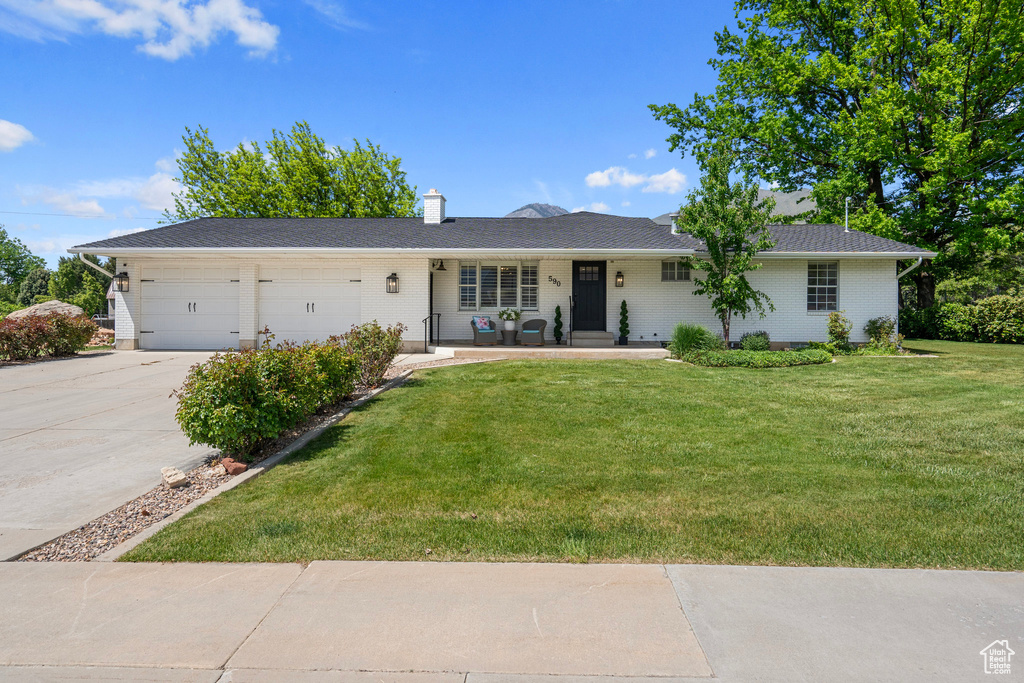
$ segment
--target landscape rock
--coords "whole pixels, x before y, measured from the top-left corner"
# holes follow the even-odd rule
[[[181,471],[176,468],[170,467],[161,468],[161,472],[164,483],[168,488],[176,488],[185,485],[187,482],[187,478]]]
[[[34,316],[43,317],[54,314],[67,314],[73,316],[82,316],[86,313],[82,308],[75,305],[62,302],[57,300],[53,300],[34,305],[29,307],[11,312],[7,317],[10,319],[20,319]]]
[[[233,476],[245,472],[247,469],[247,464],[236,461],[229,457],[222,459],[221,464],[229,475]]]
[[[202,476],[207,478],[214,477],[223,476],[227,474],[225,467],[221,463],[204,472]]]

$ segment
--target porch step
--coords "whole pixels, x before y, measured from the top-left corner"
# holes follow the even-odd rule
[[[574,331],[572,334],[572,346],[576,347],[591,348],[605,348],[614,346],[614,338],[613,334],[609,332],[593,331]]]

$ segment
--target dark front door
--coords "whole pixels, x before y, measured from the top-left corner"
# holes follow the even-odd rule
[[[574,330],[587,331],[606,331],[606,261],[573,261],[573,294],[575,306],[573,324]]]

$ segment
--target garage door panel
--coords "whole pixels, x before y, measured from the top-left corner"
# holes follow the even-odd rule
[[[210,280],[168,280],[164,277],[204,276],[208,271],[222,276],[230,269],[190,267],[178,268],[152,268],[149,274],[161,279],[150,282],[143,282],[141,296],[142,320],[140,340],[142,348],[155,349],[214,349],[237,348],[239,344],[239,285],[222,279]]]
[[[324,340],[331,336],[347,332],[353,324],[358,324],[361,310],[360,283],[319,280],[312,281],[301,280],[261,282],[260,287],[259,318],[259,328],[269,327],[278,343],[287,340],[299,343],[309,340]],[[320,268],[316,269],[305,269],[297,275],[308,277],[315,271],[317,277],[341,277],[345,272],[341,269]]]

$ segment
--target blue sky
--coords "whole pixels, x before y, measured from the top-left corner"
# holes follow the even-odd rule
[[[421,194],[434,186],[446,195],[449,216],[500,216],[532,201],[623,215],[655,216],[678,207],[698,176],[693,160],[667,151],[668,126],[652,119],[648,103],[690,103],[694,93],[713,89],[713,32],[734,21],[730,2],[703,2],[699,11],[679,1],[501,2],[343,2],[327,0],[0,0],[0,223],[52,264],[71,245],[154,226],[175,188],[176,160],[185,126],[205,125],[219,149],[270,137],[272,129],[288,130],[296,120],[305,120],[331,145],[367,138],[403,160],[404,169]]]

